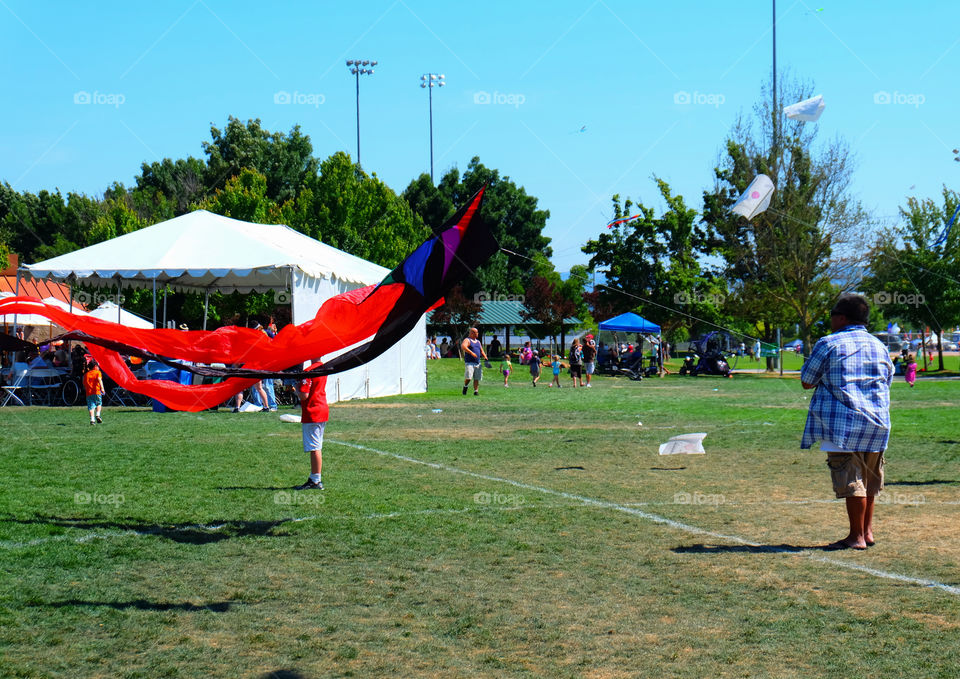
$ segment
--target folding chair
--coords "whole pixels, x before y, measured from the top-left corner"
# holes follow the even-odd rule
[[[104,405],[115,406],[136,406],[138,405],[133,394],[124,388],[116,386],[105,397]]]
[[[51,368],[33,368],[28,371],[27,379],[29,380],[29,402],[32,406],[34,398],[36,395],[43,405],[54,405],[54,396],[59,396],[62,385],[62,375],[58,370]]]
[[[28,364],[24,363],[14,363],[10,373],[10,384],[2,386],[3,393],[3,400],[0,407],[7,406],[12,400],[16,405],[25,406],[24,402],[18,397],[17,392],[28,388],[27,376],[29,372]]]

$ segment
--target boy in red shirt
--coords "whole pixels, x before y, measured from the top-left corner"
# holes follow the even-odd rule
[[[325,425],[328,419],[328,405],[325,392],[326,382],[326,376],[303,379],[298,394],[301,405],[302,436],[304,451],[310,455],[311,467],[311,474],[305,483],[294,488],[295,490],[324,489],[321,479],[322,459],[322,444]],[[321,364],[318,358],[307,370],[318,368]]]
[[[88,369],[83,379],[91,425],[102,423],[101,415],[102,405],[102,396],[105,392],[101,373],[95,360],[91,360],[88,364]]]

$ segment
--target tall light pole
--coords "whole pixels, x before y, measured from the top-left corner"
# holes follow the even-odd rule
[[[421,81],[420,86],[429,90],[429,110],[430,132],[430,170],[431,180],[433,183],[434,177],[433,152],[432,106],[432,89],[435,87],[443,87],[445,84],[445,75],[429,73],[421,76]]]
[[[378,61],[362,60],[347,60],[346,64],[351,73],[355,75],[356,83],[356,99],[357,121],[357,165],[360,165],[360,127],[359,104],[359,74],[372,75],[374,71],[373,67],[377,65]]]
[[[779,129],[781,112],[777,110],[777,74],[776,51],[776,0],[772,0],[772,89],[773,141],[774,156],[775,160],[779,142]],[[777,180],[776,173],[773,181]]]

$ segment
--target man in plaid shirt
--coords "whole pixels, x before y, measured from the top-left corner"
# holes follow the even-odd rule
[[[829,550],[848,549],[861,550],[873,545],[872,521],[875,497],[883,487],[883,457],[890,435],[889,388],[894,372],[886,346],[866,331],[870,306],[862,296],[846,294],[840,297],[831,312],[832,335],[819,339],[800,373],[803,389],[816,389],[811,401],[800,448],[807,449],[818,440],[826,453],[836,497],[845,498],[850,530],[848,537],[826,546]]]

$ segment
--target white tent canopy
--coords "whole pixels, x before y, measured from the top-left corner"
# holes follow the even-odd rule
[[[284,225],[248,223],[200,210],[76,251],[20,269],[35,278],[83,278],[86,285],[116,287],[118,277],[127,285],[142,287],[169,285],[177,290],[235,292],[243,292],[291,289],[291,273],[295,270],[317,279],[336,278],[357,286],[377,282],[388,273],[386,269],[317,241]]]
[[[180,291],[227,293],[278,290],[278,300],[293,303],[292,318],[297,325],[311,319],[326,299],[362,286],[376,284],[385,277],[389,270],[324,244],[284,225],[248,223],[200,210],[76,251],[35,264],[20,267],[19,273],[36,278],[83,279],[83,284],[98,287],[130,286],[155,289],[166,284]],[[328,378],[328,400],[332,401],[426,391],[425,355],[422,347],[426,335],[425,318],[393,348],[370,363]]]
[[[104,301],[94,310],[90,311],[88,315],[104,320],[115,322],[127,327],[145,329],[153,329],[154,325],[149,321],[124,309],[118,308],[116,304],[111,301]]]
[[[0,326],[5,325],[13,326],[15,324],[21,326],[48,326],[52,322],[47,317],[36,314],[8,314],[6,315],[0,315]],[[0,292],[0,299],[15,297],[14,293],[6,292]]]

